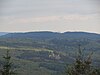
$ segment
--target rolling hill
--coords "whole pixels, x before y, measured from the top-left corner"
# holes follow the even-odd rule
[[[51,38],[83,38],[96,39],[100,39],[100,34],[93,33],[83,32],[66,32],[62,33],[54,32],[44,31],[40,31],[42,32],[34,32],[20,33],[10,33],[3,36],[1,37],[12,38],[33,38],[34,40],[34,38],[38,39],[39,38],[43,39],[44,37],[44,39],[48,38],[46,39]],[[3,34],[3,33],[2,32],[2,34]]]
[[[54,32],[44,31],[42,32],[36,32],[18,33],[9,33],[5,35],[0,36],[0,56],[1,62],[3,61],[1,57],[1,56],[5,54],[5,50],[9,49],[13,58],[13,60],[16,64],[16,69],[17,69],[19,73],[20,71],[19,75],[54,75],[61,75],[60,73],[64,70],[64,66],[67,64],[73,63],[74,60],[77,55],[78,46],[79,44],[81,45],[81,49],[85,52],[85,57],[88,53],[92,52],[94,53],[93,56],[93,65],[97,66],[95,67],[100,67],[100,48],[100,34],[91,33],[85,32],[66,32],[62,33]]]

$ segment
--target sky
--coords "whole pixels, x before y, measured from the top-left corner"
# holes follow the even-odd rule
[[[75,31],[83,31],[87,32],[100,33],[100,0],[0,0],[0,32],[21,32],[38,31],[51,31],[58,32]]]

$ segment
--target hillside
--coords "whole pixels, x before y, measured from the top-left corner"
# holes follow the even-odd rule
[[[21,71],[20,75],[32,75],[30,74],[37,75],[42,75],[40,74],[47,75],[60,75],[60,73],[64,70],[64,66],[67,64],[73,63],[74,59],[75,59],[77,50],[78,50],[78,46],[79,44],[81,45],[81,49],[84,50],[84,51],[86,55],[91,52],[94,52],[93,57],[93,65],[100,67],[100,48],[100,34],[91,33],[83,32],[66,32],[62,33],[54,32],[42,31],[44,32],[36,32],[18,33],[11,33],[4,35],[0,36],[0,59],[2,59],[1,56],[4,55],[6,49],[7,51],[7,49],[11,50],[11,54],[13,58],[14,62],[16,62],[15,68],[16,66],[18,71],[21,70]],[[4,60],[0,60],[2,64],[3,61]]]
[[[10,33],[6,35],[5,35],[1,37],[12,38],[31,38],[35,39],[33,38],[37,39],[41,38],[41,39],[45,38],[43,39],[50,38],[84,38],[95,39],[99,39],[100,38],[100,34],[93,33],[83,32],[66,32],[62,33],[54,32],[44,31],[40,31],[42,32],[34,32],[20,33]]]

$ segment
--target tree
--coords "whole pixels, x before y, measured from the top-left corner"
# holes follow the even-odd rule
[[[15,74],[13,70],[12,71],[12,66],[11,57],[9,53],[9,50],[7,50],[7,52],[5,56],[3,57],[5,61],[4,62],[3,67],[1,71],[1,74],[4,75],[10,75]]]
[[[86,57],[85,58],[84,53],[81,49],[80,45],[79,44],[78,54],[76,60],[75,58],[75,63],[71,66],[68,67],[66,73],[66,75],[99,75],[100,74],[100,70],[99,69],[95,69],[91,64],[92,62],[91,58],[93,54],[93,52],[91,53]]]

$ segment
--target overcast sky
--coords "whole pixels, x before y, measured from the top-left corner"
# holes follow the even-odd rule
[[[73,31],[78,31],[93,32],[100,33],[100,0],[0,0],[0,32],[20,32],[37,31],[54,31],[58,32]]]

